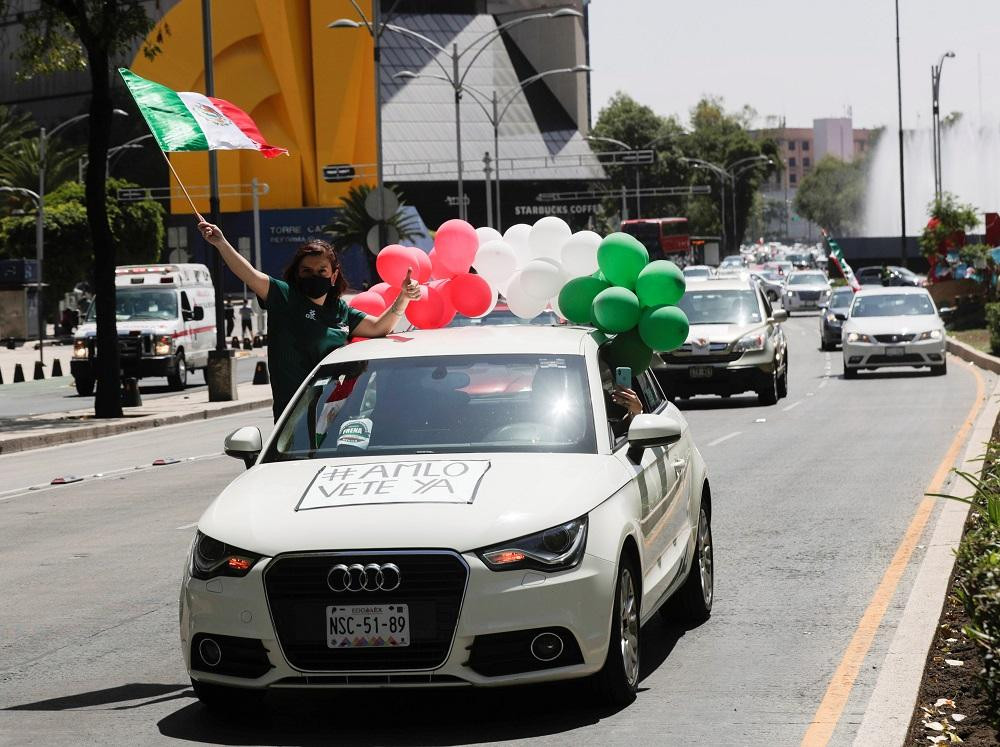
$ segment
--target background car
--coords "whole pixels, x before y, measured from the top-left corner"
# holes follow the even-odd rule
[[[764,269],[753,271],[749,274],[761,284],[767,298],[772,304],[780,300],[780,297],[783,290],[783,277],[776,270]]]
[[[719,269],[730,268],[737,268],[741,269],[746,267],[746,262],[743,256],[737,254],[735,255],[729,255],[723,258],[719,265]]]
[[[926,278],[915,273],[903,266],[886,266],[889,273],[888,286],[901,286],[922,287],[926,285]],[[867,266],[858,269],[854,274],[861,286],[883,286],[882,266]]]
[[[230,484],[203,513],[183,576],[179,619],[183,656],[197,697],[211,708],[245,713],[250,696],[273,687],[311,688],[449,686],[499,686],[588,677],[609,707],[621,707],[634,699],[639,680],[643,625],[662,608],[691,624],[708,619],[714,601],[712,507],[706,467],[683,415],[668,401],[648,371],[632,377],[644,412],[629,419],[611,397],[617,372],[605,358],[607,337],[593,329],[529,326],[415,330],[403,345],[391,339],[368,340],[333,351],[304,382],[264,444],[259,429],[243,427],[226,438],[225,453],[246,461],[249,470]]]
[[[820,271],[796,271],[786,277],[781,297],[782,305],[789,313],[798,310],[811,310],[818,309],[828,301],[831,291],[829,282],[825,274]]]
[[[782,260],[774,260],[766,263],[762,268],[766,270],[773,270],[783,277],[794,271],[794,265],[790,262]]]
[[[698,280],[710,278],[714,276],[714,268],[706,265],[691,265],[683,268],[683,274],[687,280]]]
[[[848,317],[843,327],[843,347],[844,379],[855,378],[860,370],[899,366],[923,367],[928,365],[933,375],[943,375],[947,373],[946,344],[944,325],[928,292],[922,288],[901,287],[887,288],[861,289],[855,296]]]
[[[826,351],[835,349],[841,344],[842,330],[843,323],[847,316],[855,294],[853,289],[845,286],[833,288],[829,301],[826,305],[820,317],[820,349]]]
[[[787,395],[788,383],[787,342],[780,323],[788,317],[784,309],[773,310],[759,286],[751,280],[713,279],[689,286],[678,304],[690,321],[688,340],[678,349],[654,359],[655,372],[668,396],[672,398],[685,398],[700,394],[712,394],[728,396],[750,390],[756,392],[760,403],[768,405]]]
[[[568,323],[559,317],[550,307],[531,319],[526,319],[516,316],[503,301],[497,303],[494,309],[484,317],[472,318],[457,314],[448,325],[449,327],[486,326],[515,324],[520,325],[534,325],[545,326],[563,324]]]
[[[791,263],[795,269],[800,270],[813,269],[815,265],[814,257],[810,254],[801,253],[785,254],[785,260]]]

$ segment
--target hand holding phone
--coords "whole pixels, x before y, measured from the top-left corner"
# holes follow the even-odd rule
[[[616,386],[626,389],[632,389],[632,371],[630,367],[617,367],[615,370],[615,382]]]

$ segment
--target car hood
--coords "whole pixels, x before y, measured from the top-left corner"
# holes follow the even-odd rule
[[[847,320],[844,325],[844,332],[860,332],[873,335],[878,334],[900,334],[921,333],[925,331],[936,329],[943,330],[943,322],[935,315],[921,315],[920,316],[894,317],[854,317]]]
[[[795,292],[802,291],[812,292],[819,291],[826,291],[830,290],[830,286],[824,283],[810,283],[808,284],[798,284],[785,286],[786,290],[790,290]]]
[[[588,513],[631,479],[625,464],[610,454],[489,454],[365,457],[268,463],[255,466],[236,479],[211,503],[199,521],[199,531],[234,546],[271,557],[281,552],[341,549],[410,548],[447,548],[464,551],[499,543],[548,528]],[[439,484],[423,495],[393,493],[413,484],[419,491],[433,479],[443,479],[443,469],[460,461],[472,469],[454,478],[448,489]],[[387,485],[385,475],[404,474],[396,485]],[[464,470],[448,468],[453,476]]]
[[[120,321],[115,323],[119,335],[134,332],[142,333],[147,332],[155,334],[171,334],[176,328],[177,320],[137,320],[135,321]],[[85,338],[96,334],[96,323],[88,322],[78,326],[75,331],[75,338]]]
[[[750,324],[696,324],[690,326],[687,342],[691,342],[699,340],[707,340],[711,342],[721,342],[730,343],[749,333],[762,327],[762,323],[752,323]]]

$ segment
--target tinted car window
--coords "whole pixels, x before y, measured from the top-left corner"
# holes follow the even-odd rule
[[[116,321],[149,320],[172,320],[178,318],[178,303],[176,291],[172,289],[161,288],[157,289],[124,286],[116,288]],[[96,321],[96,303],[92,303],[88,311],[86,322]]]
[[[850,306],[854,296],[854,291],[850,289],[841,289],[833,292],[830,303],[830,307],[841,308]]]
[[[677,305],[685,312],[691,324],[744,324],[761,322],[761,314],[755,291],[750,289],[742,290],[696,290],[689,286]]]

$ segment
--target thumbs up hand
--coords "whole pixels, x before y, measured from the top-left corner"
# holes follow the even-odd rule
[[[412,267],[410,267],[402,283],[401,288],[402,293],[408,300],[416,300],[420,298],[420,291],[418,283],[412,279]]]

